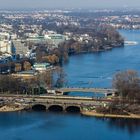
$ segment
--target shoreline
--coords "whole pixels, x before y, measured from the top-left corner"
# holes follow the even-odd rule
[[[81,111],[81,114],[85,116],[97,117],[104,118],[118,118],[131,119],[140,119],[140,115],[133,114],[127,115],[120,115],[112,114],[108,114],[98,113],[94,111]]]
[[[80,114],[84,116],[94,117],[103,118],[109,118],[122,119],[120,118],[125,119],[140,119],[140,114],[138,115],[134,114],[126,115],[122,115],[112,114],[108,114],[98,113],[94,111],[81,111]],[[9,112],[16,112],[21,111],[25,109],[26,108],[22,106],[21,108],[21,106],[17,107],[11,107],[6,105],[0,108],[0,113],[2,113],[6,112],[4,113]]]
[[[21,111],[25,109],[25,107],[21,106],[13,106],[5,105],[1,107],[0,108],[0,112],[14,112]]]
[[[97,53],[109,51],[116,48],[124,47],[125,46],[123,41],[123,44],[116,44],[114,47],[113,45],[109,47],[102,49],[89,51],[82,51],[75,53],[77,52],[73,52],[68,55],[70,56],[83,54],[88,54]]]

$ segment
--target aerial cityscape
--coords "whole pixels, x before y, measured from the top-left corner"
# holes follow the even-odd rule
[[[93,139],[98,140],[116,140],[120,139],[131,140],[139,140],[140,132],[140,53],[140,2],[136,0],[137,3],[118,0],[118,1],[113,0],[108,2],[93,0],[82,1],[80,0],[74,0],[67,2],[64,0],[57,1],[53,0],[51,2],[43,0],[37,1],[30,0],[19,3],[19,0],[7,1],[0,0],[1,4],[0,7],[0,130],[1,140],[25,140],[29,139],[38,140],[44,139],[55,140],[89,140]]]

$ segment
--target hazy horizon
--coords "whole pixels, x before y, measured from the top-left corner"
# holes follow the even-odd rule
[[[0,0],[0,9],[28,9],[33,8],[31,9],[42,8],[54,8],[52,9],[59,8],[116,8],[131,7],[135,7],[140,8],[140,0],[135,0],[131,1],[125,0],[88,0],[84,1],[80,0],[69,0],[71,1],[63,0],[30,0],[26,0],[22,1],[18,0],[10,0],[12,1],[6,0]]]

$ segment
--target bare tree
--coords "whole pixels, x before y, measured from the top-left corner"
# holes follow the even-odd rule
[[[125,97],[129,99],[129,100],[134,99],[140,99],[140,78],[137,72],[133,70],[126,70],[128,71],[123,71],[116,74],[113,79],[113,87],[117,89],[119,94],[121,97]]]
[[[55,86],[59,88],[62,87],[63,87],[63,86],[66,82],[66,75],[63,69],[64,68],[58,67],[56,69],[57,75],[57,79],[55,85]]]
[[[41,73],[40,72],[37,76],[37,79],[38,85],[43,87],[46,88],[52,88],[53,84],[53,71],[51,70],[47,70],[49,71],[45,71]]]

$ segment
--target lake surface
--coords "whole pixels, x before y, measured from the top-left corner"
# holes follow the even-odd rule
[[[117,48],[110,50],[112,51],[101,52],[93,54],[84,54],[80,55],[72,56],[69,61],[64,67],[67,74],[68,83],[65,85],[76,87],[74,86],[89,87],[112,87],[112,79],[113,75],[119,71],[125,70],[128,69],[133,69],[139,71],[140,71],[140,31],[123,31],[122,29],[121,33],[127,40],[138,41],[139,43],[138,45],[130,46],[126,46],[123,48]]]
[[[140,121],[136,120],[114,119],[101,119],[93,117],[86,117],[79,114],[71,114],[61,113],[59,114],[47,112],[21,112],[19,113],[0,113],[0,140],[44,140],[42,139],[49,140],[102,140],[140,140]],[[112,87],[112,76],[117,72],[123,70],[130,69],[134,69],[140,72],[140,35],[140,31],[120,31],[121,33],[127,40],[138,41],[139,45],[131,46],[127,46],[123,48],[116,48],[110,51],[92,54],[86,54],[71,56],[69,62],[63,66],[67,74],[67,79],[68,81],[66,86],[81,87]]]

